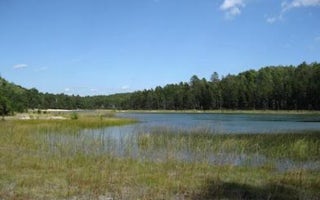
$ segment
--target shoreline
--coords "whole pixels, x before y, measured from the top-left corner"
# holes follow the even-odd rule
[[[36,110],[29,110],[28,112],[20,113],[16,113],[11,116],[5,116],[5,119],[18,119],[22,120],[37,119],[57,119],[61,120],[69,118],[65,115],[75,112],[76,113],[83,113],[88,115],[96,113],[102,115],[106,114],[113,115],[117,113],[129,113],[162,114],[232,114],[241,114],[264,115],[262,114],[269,115],[269,114],[274,115],[320,115],[320,111],[316,110],[222,110],[164,110],[121,110],[101,109],[95,110],[97,109],[89,110],[83,109],[79,110],[57,109],[41,109],[39,114]]]

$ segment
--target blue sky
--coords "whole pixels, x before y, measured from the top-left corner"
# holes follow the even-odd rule
[[[214,70],[221,75],[234,74],[251,69],[257,69],[270,65],[297,65],[304,61],[309,62],[320,62],[320,0],[0,0],[0,75],[10,81],[28,88],[34,87],[43,92],[89,95],[120,93],[152,88],[182,81],[188,81],[193,74],[209,79]]]

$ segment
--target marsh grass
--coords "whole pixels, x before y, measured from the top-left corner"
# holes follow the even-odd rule
[[[32,128],[43,128],[44,133],[48,129],[56,129],[60,131],[63,130],[68,130],[72,129],[77,130],[88,128],[89,129],[100,128],[110,126],[115,126],[124,125],[137,122],[135,121],[137,120],[111,117],[105,117],[100,115],[98,116],[83,115],[75,114],[71,114],[71,116],[66,118],[67,119],[42,119],[20,120],[11,120],[11,122],[7,122],[14,124],[18,126],[32,126]],[[78,116],[76,117],[72,116],[74,115]]]
[[[81,131],[85,129],[95,129],[107,126],[121,125],[134,122],[130,120],[80,115],[77,120],[27,120],[21,121],[13,120],[0,122],[0,199],[147,199],[314,199],[318,199],[320,190],[319,169],[306,169],[302,168],[287,170],[282,172],[267,163],[260,166],[241,165],[237,166],[230,164],[214,165],[205,160],[198,160],[198,155],[207,158],[208,153],[218,153],[225,152],[236,155],[240,153],[264,155],[270,157],[291,159],[301,161],[319,161],[319,133],[276,135],[260,135],[256,134],[228,135],[211,135],[205,130],[197,130],[191,133],[179,132],[161,128],[119,140],[109,137],[98,137],[92,138],[84,136]],[[146,159],[142,157],[146,153],[155,151],[166,154],[164,159]],[[179,160],[179,152],[186,149],[193,154],[192,161]],[[115,153],[120,149],[126,149],[124,156],[119,156]],[[138,153],[135,157],[129,156]]]
[[[315,160],[319,160],[320,150],[320,132],[288,133],[266,134],[256,133],[258,134],[213,134],[208,130],[197,130],[188,132],[184,131],[178,131],[167,129],[155,129],[148,133],[142,133],[138,135],[138,143],[140,147],[145,149],[150,148],[164,148],[171,150],[177,150],[186,149],[191,151],[210,152],[218,153],[219,152],[239,154],[243,153],[248,154],[260,154],[268,157],[269,158],[277,158],[279,159],[284,158],[296,161]]]

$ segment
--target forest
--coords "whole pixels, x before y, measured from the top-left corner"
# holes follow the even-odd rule
[[[320,64],[315,62],[308,64],[304,62],[297,66],[272,66],[264,67],[258,70],[248,70],[235,75],[230,74],[220,77],[218,73],[214,72],[211,76],[210,80],[193,75],[188,82],[183,82],[161,86],[151,89],[147,89],[130,93],[115,94],[111,95],[87,96],[43,93],[34,88],[27,89],[9,82],[0,77],[0,114],[3,115],[11,114],[15,112],[23,112],[29,109],[46,109],[50,108],[61,109],[118,109],[147,110],[185,110],[189,109],[204,110],[227,109],[252,110],[320,110]]]

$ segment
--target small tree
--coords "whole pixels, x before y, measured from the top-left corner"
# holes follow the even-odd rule
[[[10,112],[10,108],[9,101],[7,100],[8,99],[2,96],[0,96],[0,115],[2,116],[2,120],[4,120],[5,115],[8,115]]]

